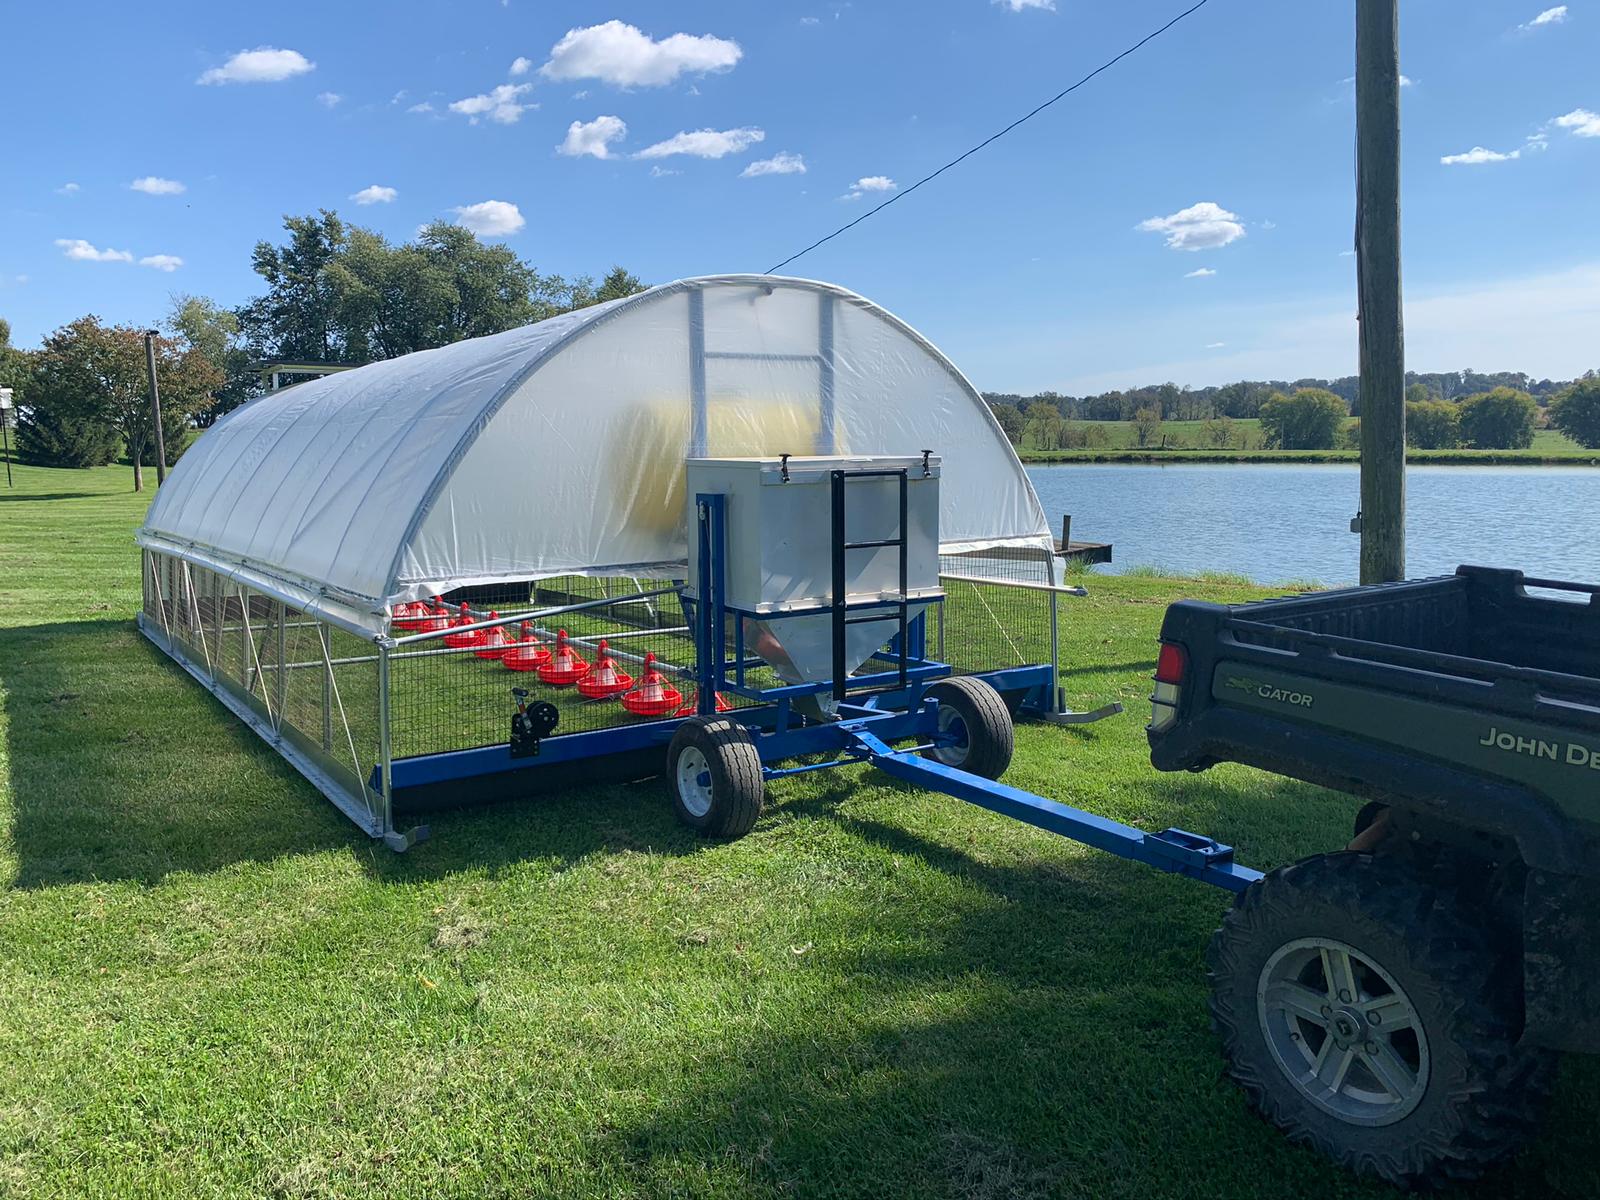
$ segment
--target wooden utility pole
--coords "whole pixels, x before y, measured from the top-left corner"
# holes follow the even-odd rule
[[[156,456],[156,469],[158,486],[165,483],[165,465],[164,436],[157,381],[154,341],[159,334],[158,330],[148,330],[145,335],[145,343],[150,392]]]
[[[1398,0],[1356,0],[1357,215],[1356,236],[1359,308],[1360,434],[1360,581],[1366,584],[1394,581],[1405,577],[1405,458],[1404,345],[1401,288],[1399,172],[1400,102]]]

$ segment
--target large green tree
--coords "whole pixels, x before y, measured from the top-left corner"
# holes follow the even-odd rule
[[[238,315],[208,297],[180,294],[172,297],[165,327],[182,348],[198,352],[221,374],[222,382],[213,395],[213,404],[193,414],[196,423],[204,429],[260,391],[257,376],[250,369],[250,356],[240,336]],[[171,455],[175,449],[169,445],[168,451]]]
[[[1525,392],[1502,386],[1466,398],[1459,403],[1461,441],[1466,445],[1480,449],[1524,449],[1532,446],[1538,408],[1532,397]]]
[[[84,460],[58,465],[95,465],[94,457],[105,463],[122,447],[131,459],[135,492],[143,488],[143,467],[153,431],[143,331],[129,326],[105,326],[93,315],[80,318],[49,335],[36,355],[24,440],[31,456],[50,437],[67,430],[75,440],[64,445]],[[192,415],[210,405],[211,393],[223,383],[222,374],[199,351],[180,345],[174,338],[155,338],[157,377],[163,407],[163,430],[170,459],[181,446]]]
[[[1588,448],[1600,448],[1600,375],[1592,372],[1562,393],[1551,403],[1549,411],[1551,424],[1571,439]]]
[[[1260,424],[1267,446],[1285,450],[1331,449],[1339,445],[1342,428],[1348,414],[1345,402],[1338,396],[1321,388],[1302,388],[1289,395],[1276,391],[1260,407]]]
[[[282,247],[260,242],[254,251],[253,265],[269,286],[266,294],[247,303],[238,313],[246,343],[257,357],[357,364],[499,332],[575,309],[643,290],[638,278],[617,266],[597,286],[592,278],[540,274],[504,244],[485,243],[461,226],[438,220],[420,229],[413,241],[395,246],[378,233],[345,223],[336,214],[325,210],[318,216],[286,218],[287,241]]]
[[[1423,399],[1406,401],[1406,440],[1408,445],[1421,449],[1448,449],[1460,446],[1460,415],[1456,405],[1439,400]],[[1421,386],[1414,384],[1407,394]],[[1426,389],[1422,389],[1422,395],[1427,396]]]

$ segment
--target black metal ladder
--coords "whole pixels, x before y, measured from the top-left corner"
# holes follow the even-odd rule
[[[898,548],[898,596],[893,599],[883,599],[857,604],[856,608],[896,608],[898,615],[899,687],[907,687],[909,605],[908,588],[908,471],[904,468],[860,468],[831,470],[832,581],[831,600],[833,695],[836,702],[845,700],[848,679],[846,636],[848,625],[884,621],[882,614],[850,615],[847,594],[847,556],[849,552],[890,547]],[[848,481],[866,478],[895,478],[898,482],[898,537],[850,542],[846,534],[846,486]]]

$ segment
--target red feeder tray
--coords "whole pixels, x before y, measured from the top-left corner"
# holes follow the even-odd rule
[[[538,669],[538,676],[542,682],[556,686],[567,686],[575,683],[590,672],[591,664],[576,653],[568,642],[566,630],[558,630],[555,653],[550,662]]]
[[[421,632],[437,632],[449,628],[450,624],[448,610],[436,603],[432,609],[425,609],[426,615],[420,618],[416,623],[416,631]]]
[[[523,622],[521,639],[505,649],[499,660],[507,668],[514,671],[535,671],[550,663],[552,656],[550,650],[540,642],[533,630],[531,623]]]
[[[698,689],[691,696],[691,698],[673,715],[681,716],[694,714],[698,708]],[[715,692],[715,698],[714,711],[721,713],[732,711],[734,707],[721,692]]]
[[[483,642],[485,631],[475,626],[468,603],[462,602],[457,619],[452,623],[457,631],[448,634],[442,639],[445,646],[453,648],[466,648],[475,647]]]
[[[667,684],[663,675],[655,667],[655,655],[647,652],[645,663],[645,671],[638,688],[621,696],[621,703],[626,711],[638,716],[664,716],[676,713],[684,701],[681,692]]]
[[[515,643],[514,639],[508,639],[506,627],[493,625],[482,631],[483,637],[481,642],[474,652],[477,657],[488,660],[499,660]],[[489,615],[490,621],[498,618],[498,612],[491,611]]]
[[[577,691],[588,699],[607,699],[621,694],[632,688],[634,682],[631,676],[618,670],[614,661],[609,655],[607,642],[603,640],[599,643],[597,659],[593,670],[577,683]]]

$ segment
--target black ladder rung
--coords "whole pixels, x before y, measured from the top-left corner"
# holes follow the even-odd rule
[[[878,540],[853,542],[846,542],[843,547],[846,551],[892,547],[902,547],[906,544],[904,537]]]

